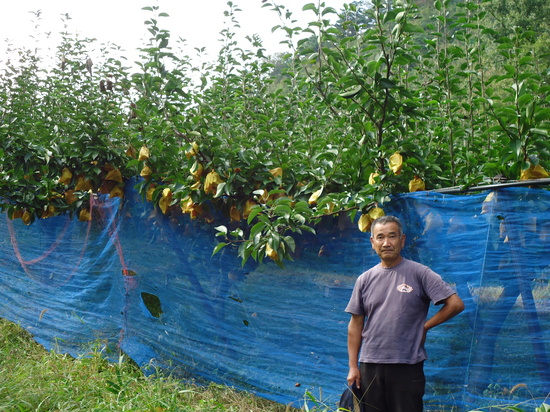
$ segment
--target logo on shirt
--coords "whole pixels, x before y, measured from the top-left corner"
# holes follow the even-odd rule
[[[397,285],[397,290],[402,293],[410,293],[413,291],[413,287],[410,286],[406,284],[402,284],[398,286]]]

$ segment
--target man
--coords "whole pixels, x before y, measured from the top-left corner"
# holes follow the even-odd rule
[[[363,411],[392,412],[419,412],[423,410],[422,398],[424,394],[425,382],[423,363],[427,357],[424,345],[427,332],[432,328],[450,319],[464,309],[464,304],[452,288],[428,267],[402,257],[401,253],[406,239],[400,220],[393,216],[383,216],[372,222],[370,243],[382,262],[361,275],[357,280],[346,312],[351,313],[351,319],[348,326],[349,373],[347,379],[349,386],[355,385],[361,390]],[[430,302],[444,305],[433,317],[427,319]]]

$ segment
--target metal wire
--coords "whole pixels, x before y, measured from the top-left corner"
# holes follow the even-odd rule
[[[448,194],[462,193],[478,191],[499,189],[509,187],[537,186],[550,185],[550,178],[543,178],[545,179],[528,180],[512,181],[508,181],[500,183],[477,186],[466,187],[464,186],[458,187],[454,187],[439,189],[431,190],[434,192]]]

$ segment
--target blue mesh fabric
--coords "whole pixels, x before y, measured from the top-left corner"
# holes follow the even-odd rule
[[[343,312],[358,274],[379,261],[370,246],[369,234],[359,232],[356,225],[342,218],[327,218],[317,227],[318,235],[299,238],[295,260],[281,269],[271,262],[242,264],[229,246],[211,258],[216,241],[213,226],[188,219],[186,215],[165,217],[130,189],[123,200],[101,198],[94,206],[94,220],[89,223],[63,217],[39,220],[27,227],[19,220],[0,219],[0,315],[26,327],[42,345],[78,356],[87,354],[92,344],[121,349],[148,372],[160,366],[187,380],[227,384],[285,404],[302,404],[306,391],[335,408],[346,385],[347,365],[346,340],[348,315]],[[404,256],[430,266],[457,289],[467,309],[451,321],[429,332],[425,410],[466,410],[487,405],[512,404],[527,401],[540,404],[550,391],[550,278],[550,191],[526,188],[509,188],[468,195],[447,195],[431,192],[397,195],[384,207],[387,214],[394,214],[405,222],[407,240]]]

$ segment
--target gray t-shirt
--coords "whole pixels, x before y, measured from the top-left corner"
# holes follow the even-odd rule
[[[436,305],[456,292],[437,274],[426,266],[404,258],[399,264],[391,268],[384,268],[379,264],[362,274],[357,280],[350,300],[345,312],[366,317],[362,335],[362,347],[358,361],[368,363],[396,363],[415,364],[428,358],[425,349],[421,343],[423,336],[423,326],[426,320],[431,300]]]

